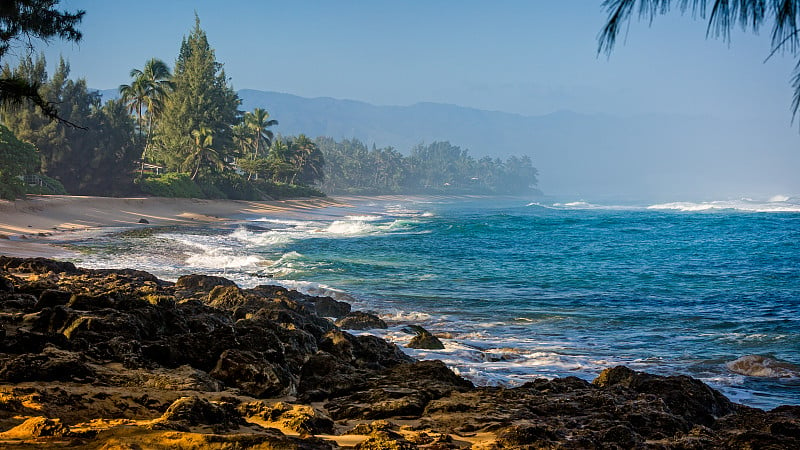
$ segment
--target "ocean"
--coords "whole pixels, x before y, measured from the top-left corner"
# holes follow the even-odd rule
[[[360,200],[352,207],[331,207],[277,217],[247,217],[222,225],[113,229],[74,236],[65,244],[81,253],[75,262],[84,267],[128,267],[145,270],[170,281],[187,272],[227,276],[244,288],[262,284],[279,284],[316,295],[329,295],[349,302],[357,309],[375,312],[387,321],[390,329],[369,331],[404,346],[412,336],[402,331],[405,324],[418,324],[443,337],[445,350],[406,350],[412,357],[442,360],[456,372],[480,385],[518,385],[538,377],[576,376],[591,381],[602,369],[622,364],[638,370],[665,375],[685,374],[702,380],[736,401],[767,410],[782,404],[800,405],[800,200],[778,196],[771,199],[631,205],[603,205],[580,202],[564,203],[514,198],[383,198]]]

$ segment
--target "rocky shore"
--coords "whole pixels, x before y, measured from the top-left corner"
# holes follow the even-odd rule
[[[138,270],[90,270],[43,258],[0,258],[0,446],[94,448],[283,448],[316,449],[351,447],[363,449],[538,448],[800,448],[800,406],[783,406],[767,412],[733,403],[703,382],[684,376],[661,377],[618,367],[608,369],[591,383],[572,377],[552,380],[538,379],[515,388],[476,387],[437,361],[414,361],[393,344],[373,336],[348,334],[342,327],[380,326],[380,320],[350,311],[350,305],[325,297],[313,297],[272,285],[243,290],[225,278],[186,274],[173,284]],[[415,330],[423,341],[425,330]]]

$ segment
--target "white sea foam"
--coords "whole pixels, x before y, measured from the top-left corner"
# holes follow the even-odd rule
[[[778,202],[788,202],[790,199],[790,197],[783,195],[778,194],[780,195],[771,196],[767,201],[771,203]]]
[[[768,213],[791,212],[800,212],[800,204],[789,203],[787,198],[783,200],[784,196],[780,196],[780,200],[776,197],[767,202],[762,202],[752,201],[744,199],[740,200],[734,200],[703,202],[675,202],[650,205],[646,209],[655,210],[671,210],[687,212],[716,211],[731,210],[745,212],[761,212]]]
[[[233,268],[256,267],[262,261],[259,257],[252,255],[242,255],[230,254],[223,251],[209,251],[211,252],[195,253],[196,254],[189,253],[185,261],[188,266],[211,269],[226,269]]]
[[[345,219],[348,220],[352,221],[369,222],[376,221],[382,219],[382,217],[381,216],[369,215],[354,215],[352,216],[345,216]]]
[[[328,227],[324,229],[324,232],[339,235],[351,235],[366,234],[375,231],[376,227],[366,222],[360,221],[337,220],[331,223]]]
[[[254,219],[250,221],[255,222],[261,222],[298,227],[304,227],[312,225],[315,222],[309,221],[294,220],[280,219],[274,219],[263,217],[265,218]]]
[[[268,247],[284,245],[290,243],[299,236],[297,232],[279,231],[267,231],[259,233],[253,232],[242,227],[232,232],[230,236],[245,243],[260,246],[268,246]]]

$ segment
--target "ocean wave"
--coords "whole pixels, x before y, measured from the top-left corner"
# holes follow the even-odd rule
[[[330,234],[341,235],[350,235],[367,234],[376,230],[377,227],[363,221],[338,220],[333,222],[326,228],[323,231]]]
[[[283,225],[295,227],[303,227],[310,226],[315,223],[312,221],[291,220],[285,219],[275,219],[269,218],[263,217],[265,218],[252,219],[251,222],[262,222],[280,225]]]
[[[262,259],[254,255],[242,255],[230,254],[220,250],[193,254],[189,253],[185,261],[186,265],[197,268],[214,269],[228,269],[233,268],[256,267],[262,262]]]
[[[753,377],[774,378],[796,378],[800,377],[800,367],[791,363],[766,356],[758,355],[747,355],[725,364],[729,371],[739,374]]]
[[[345,220],[364,222],[369,222],[376,221],[382,219],[382,216],[370,215],[353,215],[351,216],[345,216]]]
[[[800,212],[800,204],[790,203],[788,197],[784,196],[776,196],[765,202],[761,202],[748,199],[704,202],[675,202],[651,205],[646,208],[650,210],[670,210],[686,212],[721,211],[727,210],[745,212],[773,213]]]

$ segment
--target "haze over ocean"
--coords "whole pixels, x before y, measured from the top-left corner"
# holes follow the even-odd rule
[[[187,272],[223,275],[246,287],[275,282],[311,293],[331,295],[380,314],[391,326],[383,335],[403,346],[412,337],[401,330],[406,323],[418,324],[449,337],[442,351],[405,350],[418,357],[441,359],[457,372],[479,384],[518,384],[539,376],[578,376],[590,380],[606,367],[622,364],[657,374],[688,374],[707,382],[736,401],[763,408],[800,403],[800,261],[800,201],[778,195],[772,199],[626,206],[541,202],[518,199],[448,199],[374,200],[353,209],[327,208],[293,221],[251,216],[236,224],[189,228],[155,228],[152,232],[94,235],[72,243],[85,254],[79,264],[89,267],[136,267],[171,280]]]

